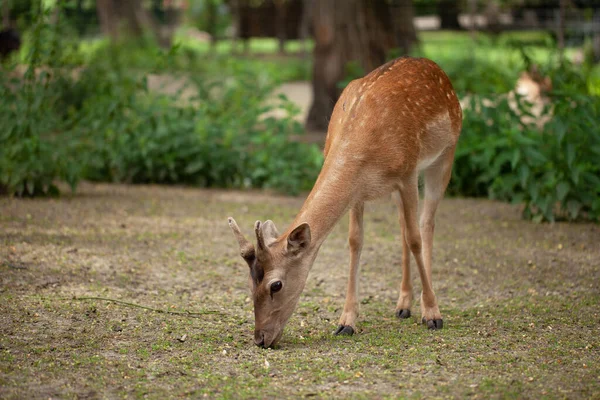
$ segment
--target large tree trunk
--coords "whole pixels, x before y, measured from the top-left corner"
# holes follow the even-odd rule
[[[120,18],[126,22],[125,27],[124,27],[131,36],[136,37],[142,36],[146,30],[154,30],[157,28],[154,24],[150,15],[142,8],[142,0],[126,0],[128,1],[113,0]]]
[[[97,11],[103,33],[111,37],[112,40],[118,40],[122,32],[132,37],[141,37],[147,31],[153,32],[161,45],[167,47],[170,43],[170,38],[163,34],[160,25],[143,7],[142,0],[128,0],[124,1],[118,0],[96,0]]]
[[[103,33],[107,36],[114,40],[118,39],[119,33],[119,20],[113,0],[96,0],[96,4],[97,12],[101,27]]]
[[[320,0],[313,3],[313,26],[315,42],[313,77],[313,95],[314,99],[307,119],[306,126],[308,130],[317,131],[327,131],[328,121],[341,90],[336,86],[343,79],[346,65],[351,61],[357,62],[365,72],[369,72],[383,63],[389,50],[395,46],[394,30],[387,2],[380,0]]]
[[[235,5],[236,13],[236,35],[234,39],[235,47],[237,53],[237,43],[242,42],[243,53],[249,53],[250,35],[250,22],[249,9],[250,5],[248,0],[232,0]]]
[[[398,0],[392,3],[392,12],[397,43],[403,55],[409,55],[411,52],[414,46],[418,44],[418,39],[416,29],[414,23],[414,18],[415,14],[412,0]]]
[[[460,30],[461,28],[458,18],[459,14],[459,2],[456,0],[438,0],[438,15],[440,18],[441,25],[441,29],[448,30]]]

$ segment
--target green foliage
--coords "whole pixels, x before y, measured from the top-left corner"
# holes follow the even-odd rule
[[[294,193],[310,188],[320,168],[322,157],[317,147],[296,140],[303,128],[294,118],[298,111],[286,98],[273,99],[274,82],[264,72],[244,71],[243,65],[233,63],[222,69],[205,68],[192,75],[180,77],[187,84],[175,93],[167,94],[148,85],[148,71],[165,71],[176,58],[178,49],[166,52],[154,47],[151,42],[103,44],[90,56],[72,49],[60,26],[47,25],[48,15],[41,15],[35,28],[29,35],[29,68],[23,80],[17,72],[2,71],[0,75],[1,107],[0,186],[10,193],[34,195],[57,192],[56,181],[67,181],[74,191],[79,179],[136,183],[177,183],[225,187],[263,187]],[[196,94],[193,98],[183,97],[183,90]],[[284,115],[277,118],[268,116],[275,111]],[[86,66],[76,66],[83,60],[87,60]],[[171,74],[166,79],[177,80]]]
[[[470,196],[484,196],[524,204],[524,216],[535,221],[553,221],[559,217],[574,220],[579,218],[600,219],[600,166],[597,161],[600,157],[600,98],[585,94],[585,79],[566,63],[550,72],[555,87],[552,93],[552,103],[544,111],[544,116],[549,116],[548,122],[539,127],[530,107],[523,99],[517,98],[517,107],[511,107],[507,97],[492,105],[475,96],[465,112],[463,130],[457,151],[450,192]]]
[[[80,167],[74,157],[68,157],[71,153],[76,154],[77,142],[61,131],[63,122],[55,107],[60,101],[60,92],[56,90],[64,80],[67,72],[57,66],[66,50],[58,42],[63,28],[60,24],[53,29],[43,22],[45,15],[43,10],[38,10],[39,16],[32,30],[33,41],[28,56],[30,62],[22,80],[14,77],[19,74],[9,68],[0,72],[0,152],[0,186],[3,191],[30,196],[46,193],[52,194],[58,192],[53,181],[58,178],[65,181],[75,189],[80,171]]]
[[[456,195],[494,198],[524,205],[523,216],[539,222],[560,219],[600,219],[600,167],[597,161],[600,157],[600,99],[598,95],[598,67],[576,68],[567,62],[543,65],[540,72],[552,81],[551,103],[538,117],[532,114],[531,105],[521,98],[511,99],[505,95],[513,90],[520,73],[539,61],[539,50],[530,43],[547,45],[548,37],[541,35],[528,35],[524,41],[506,34],[497,40],[499,46],[503,46],[503,58],[482,34],[478,41],[477,54],[455,56],[458,40],[464,40],[465,36],[436,36],[440,49],[449,48],[452,56],[436,53],[435,57],[450,78],[460,98],[467,96],[471,99],[464,111],[463,131],[456,153],[452,179],[448,191]],[[348,63],[345,78],[340,84],[341,89],[352,80],[364,76],[364,71],[355,63]],[[546,59],[559,60],[557,52],[545,49]]]
[[[486,61],[464,58],[448,64],[443,68],[451,80],[456,91],[463,94],[472,93],[482,94],[505,93],[513,89],[515,83],[518,76],[518,72],[509,66]]]
[[[358,62],[352,61],[345,65],[345,69],[344,78],[339,82],[337,86],[341,90],[347,86],[352,80],[361,78],[367,74],[365,72]]]
[[[281,98],[278,104],[269,105],[268,100],[274,88],[272,82],[257,80],[254,74],[240,74],[224,79],[196,78],[191,84],[199,95],[188,103],[182,102],[178,95],[168,96],[149,92],[146,80],[137,80],[124,74],[106,75],[101,71],[86,74],[93,83],[105,76],[116,81],[107,81],[103,87],[98,87],[93,96],[85,100],[81,114],[86,117],[77,124],[83,127],[86,140],[97,152],[86,175],[93,179],[137,183],[186,183],[204,186],[237,187],[268,187],[293,193],[309,188],[316,178],[322,157],[315,146],[291,141],[291,135],[302,134],[302,126],[292,118],[297,112],[288,100]],[[282,108],[287,114],[282,118],[264,117],[265,113]]]
[[[199,30],[207,32],[212,35],[218,37],[225,36],[227,28],[232,24],[232,16],[226,4],[223,0],[207,0],[202,2],[190,2],[190,6],[188,10],[188,17]]]

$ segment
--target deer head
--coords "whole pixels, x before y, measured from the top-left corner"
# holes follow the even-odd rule
[[[304,287],[310,266],[314,260],[315,255],[310,249],[311,237],[310,228],[307,223],[302,223],[286,235],[280,236],[273,222],[268,220],[263,223],[257,220],[254,227],[257,241],[256,247],[246,239],[233,218],[229,218],[229,224],[239,244],[241,256],[247,263],[249,267],[249,284],[253,299],[255,316],[255,329],[254,340],[256,345],[266,348],[275,345],[281,338],[284,327],[294,310]]]

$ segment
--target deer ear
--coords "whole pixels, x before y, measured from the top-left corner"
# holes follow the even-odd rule
[[[276,241],[279,236],[279,233],[275,225],[272,220],[267,220],[260,226],[261,233],[264,243],[268,248],[272,243]]]
[[[311,238],[310,226],[306,223],[303,223],[297,227],[288,235],[287,242],[288,251],[290,251],[295,254],[300,252],[307,248],[310,244]]]

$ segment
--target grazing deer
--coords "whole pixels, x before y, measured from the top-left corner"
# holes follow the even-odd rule
[[[255,314],[255,344],[266,348],[274,345],[280,340],[285,325],[296,306],[320,247],[336,223],[349,210],[349,237],[350,259],[349,277],[345,305],[335,334],[353,334],[356,330],[356,321],[359,312],[357,275],[363,240],[363,218],[364,202],[392,193],[399,210],[399,221],[402,228],[402,281],[395,314],[400,318],[408,318],[413,297],[409,269],[410,251],[415,259],[422,284],[421,307],[422,321],[431,329],[441,329],[443,322],[432,286],[431,269],[435,212],[450,179],[454,153],[462,125],[462,113],[458,99],[446,74],[433,62],[427,59],[406,57],[391,61],[362,78],[352,81],[343,92],[335,107],[330,121],[324,152],[325,160],[315,185],[290,228],[281,236],[272,221],[256,222],[254,227],[257,241],[256,249],[243,235],[233,218],[229,218],[229,224],[239,243],[241,254],[250,267],[249,281],[253,297]],[[424,203],[419,224],[417,214],[419,198],[418,189],[418,173],[424,172]]]

